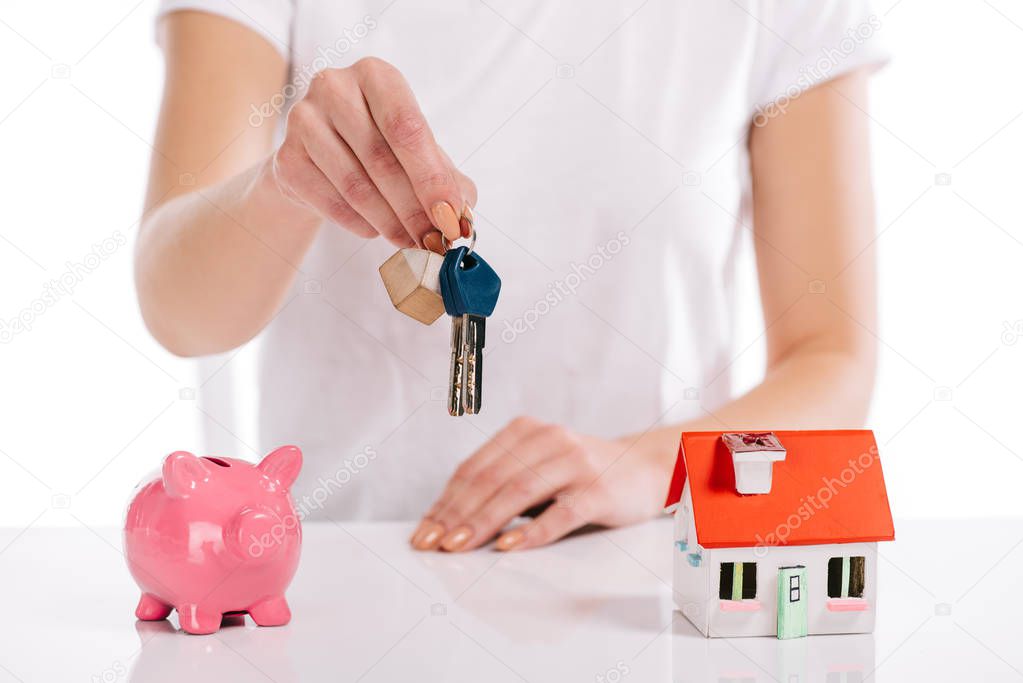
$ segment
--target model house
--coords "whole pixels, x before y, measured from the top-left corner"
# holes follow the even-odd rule
[[[814,634],[861,633],[873,631],[877,606],[877,542],[894,540],[894,529],[874,434],[867,430],[684,433],[664,510],[674,513],[674,591],[677,607],[706,637],[767,636],[790,638]]]

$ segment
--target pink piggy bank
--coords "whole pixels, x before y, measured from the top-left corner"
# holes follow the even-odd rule
[[[291,614],[284,593],[298,567],[302,528],[288,491],[302,467],[301,451],[295,446],[283,446],[269,454],[257,465],[231,458],[198,457],[186,452],[174,452],[165,459],[160,476],[141,484],[128,509],[125,527],[125,548],[129,570],[143,592],[135,613],[140,620],[161,620],[177,609],[182,630],[192,634],[208,634],[218,631],[223,614],[247,612],[260,627],[288,624]]]

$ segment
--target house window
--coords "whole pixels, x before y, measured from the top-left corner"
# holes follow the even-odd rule
[[[800,581],[800,575],[793,575],[789,577],[789,602],[798,602],[800,599],[801,590]]]
[[[719,598],[724,600],[756,599],[756,562],[733,563],[724,561],[721,565],[719,589]]]
[[[828,563],[828,573],[827,590],[829,598],[863,598],[865,571],[865,556],[853,556],[851,557],[831,557]]]

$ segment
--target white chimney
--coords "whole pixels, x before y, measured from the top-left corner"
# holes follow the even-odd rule
[[[755,433],[727,433],[722,435],[722,440],[731,453],[734,469],[737,492],[741,494],[765,494],[770,492],[772,483],[773,462],[785,460],[786,451],[775,434],[770,432],[759,432]]]

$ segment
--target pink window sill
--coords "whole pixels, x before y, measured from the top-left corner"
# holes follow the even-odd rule
[[[869,608],[867,601],[861,598],[828,598],[826,605],[828,610],[834,612],[865,611]]]
[[[720,600],[720,610],[724,612],[752,612],[761,610],[761,604],[759,600]]]

